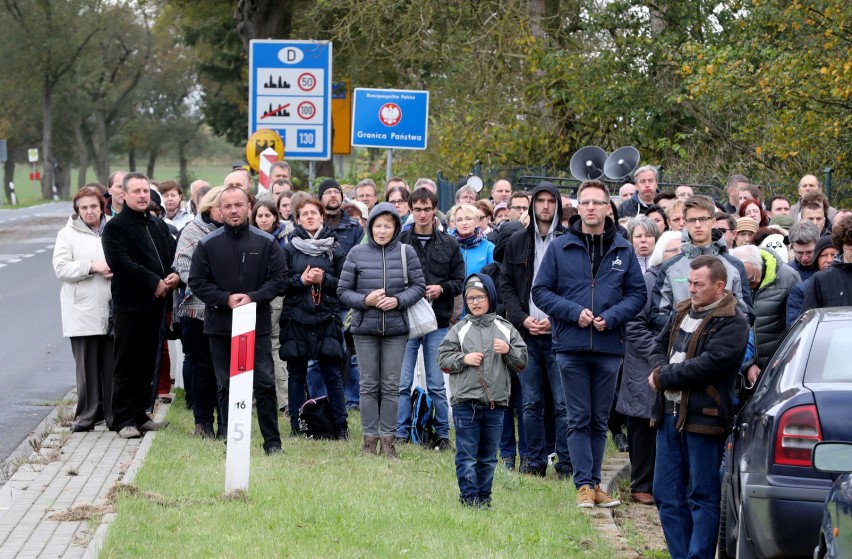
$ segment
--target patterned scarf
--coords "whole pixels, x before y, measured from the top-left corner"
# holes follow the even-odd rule
[[[476,227],[473,234],[471,236],[463,238],[459,236],[457,231],[452,232],[461,249],[469,249],[477,246],[486,239],[480,228]]]
[[[303,238],[295,235],[290,239],[295,248],[304,254],[312,256],[317,256],[326,255],[330,261],[333,259],[333,252],[336,239],[332,236],[321,239],[311,238]],[[319,229],[316,234],[323,230]]]

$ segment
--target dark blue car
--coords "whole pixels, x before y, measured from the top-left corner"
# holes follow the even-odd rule
[[[852,444],[839,442],[818,443],[814,450],[813,464],[817,470],[828,473],[839,474],[832,487],[825,503],[818,544],[814,552],[814,559],[836,559],[852,557]]]
[[[719,557],[761,558],[811,557],[818,537],[824,504],[832,485],[831,475],[814,469],[812,463],[812,448],[820,441],[852,441],[852,308],[812,309],[797,320],[780,343],[758,381],[753,395],[737,417],[732,435],[725,451],[725,468],[723,477]]]

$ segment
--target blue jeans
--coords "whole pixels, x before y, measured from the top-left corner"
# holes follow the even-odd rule
[[[545,431],[544,408],[544,388],[545,378],[549,382],[553,404],[556,436],[555,447],[559,460],[555,467],[558,472],[568,474],[572,473],[572,465],[568,445],[568,418],[564,392],[562,388],[562,378],[552,350],[552,339],[550,335],[530,335],[525,338],[528,350],[528,360],[526,369],[519,374],[523,397],[523,424],[526,435],[526,440],[529,450],[530,466],[537,468],[547,468],[548,456]]]
[[[719,526],[721,487],[719,472],[725,437],[679,432],[675,428],[676,416],[664,414],[656,436],[656,457],[654,474],[653,491],[667,545],[672,559],[703,558],[712,559],[715,555]]]
[[[529,452],[523,420],[522,391],[518,373],[511,372],[511,389],[509,405],[504,411],[503,425],[499,448],[501,458],[512,458],[517,454],[523,459],[528,457]],[[517,416],[517,443],[516,441],[515,416]]]
[[[316,360],[315,363],[328,393],[328,401],[335,425],[339,427],[346,425],[347,417],[343,396],[342,380],[341,380],[339,364],[323,360]],[[293,359],[287,361],[288,373],[288,406],[290,410],[290,416],[291,426],[294,432],[299,432],[299,426],[298,413],[305,401],[305,382],[308,366],[308,359]]]
[[[426,389],[432,399],[435,411],[434,429],[437,438],[449,438],[449,406],[446,394],[444,374],[438,366],[437,362],[438,348],[441,342],[446,335],[448,328],[440,328],[420,338],[408,340],[406,347],[401,371],[399,393],[399,407],[396,431],[396,437],[408,438],[411,430],[411,392],[415,371],[418,351],[422,343],[424,358]]]
[[[560,352],[555,355],[560,370],[568,415],[568,448],[574,470],[574,482],[577,489],[586,484],[593,488],[601,482],[601,471],[608,430],[607,423],[615,392],[618,372],[623,357],[615,355],[589,352],[578,352],[574,353]]]
[[[460,492],[460,501],[476,505],[490,503],[492,484],[497,461],[497,452],[502,426],[504,409],[498,408],[492,410],[486,405],[469,402],[453,405],[453,418],[456,435],[456,471]]]

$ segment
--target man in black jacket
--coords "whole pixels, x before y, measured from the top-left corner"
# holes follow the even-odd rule
[[[418,351],[423,346],[426,387],[435,407],[435,439],[431,445],[437,450],[444,451],[452,449],[449,437],[448,406],[443,373],[437,363],[438,348],[448,330],[455,297],[461,293],[465,274],[465,264],[457,242],[454,238],[436,228],[437,197],[430,189],[421,187],[412,192],[408,204],[414,219],[414,225],[401,233],[400,242],[413,246],[421,263],[426,283],[426,297],[430,300],[437,319],[438,328],[424,337],[408,340],[401,370],[399,396],[399,408],[396,435],[397,439],[409,439],[411,427],[411,410],[410,399]]]
[[[509,239],[501,269],[499,287],[507,318],[523,336],[528,348],[528,367],[519,375],[523,404],[523,425],[529,456],[521,456],[521,473],[545,477],[548,460],[545,438],[544,411],[545,387],[549,385],[553,402],[556,439],[555,449],[560,461],[555,466],[558,475],[563,478],[570,478],[572,470],[567,437],[568,421],[561,376],[552,349],[552,330],[550,318],[531,301],[531,288],[544,254],[551,240],[563,234],[561,196],[556,186],[543,180],[533,192],[529,211],[530,221],[525,230],[517,232]]]
[[[170,293],[180,282],[179,275],[171,270],[176,244],[165,223],[149,215],[150,185],[146,175],[133,172],[123,177],[124,209],[106,224],[102,238],[105,258],[113,274],[111,285],[115,335],[115,367],[113,377],[113,427],[122,438],[139,438],[142,432],[160,429],[166,424],[151,421],[146,412],[151,402],[151,384],[160,342],[160,332],[166,309],[171,300]]]
[[[648,378],[649,385],[658,395],[651,425],[657,427],[656,452],[653,492],[667,544],[672,557],[714,558],[720,517],[721,483],[719,471],[731,407],[730,392],[746,348],[749,326],[746,318],[737,308],[736,301],[730,291],[726,291],[727,270],[719,256],[703,255],[689,261],[689,299],[681,302],[656,339],[650,362],[654,368]]]
[[[271,348],[271,319],[270,302],[283,291],[285,284],[286,263],[279,245],[273,237],[248,224],[249,196],[238,187],[229,187],[221,193],[220,205],[225,225],[201,239],[193,255],[188,281],[192,293],[206,304],[204,331],[209,339],[218,388],[217,395],[223,422],[227,426],[230,372],[232,309],[253,302],[257,303],[254,366],[254,393],[257,405],[258,422],[264,440],[263,447],[267,454],[281,453],[281,443],[278,425],[276,396]]]

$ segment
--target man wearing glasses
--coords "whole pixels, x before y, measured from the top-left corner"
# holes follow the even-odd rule
[[[508,211],[509,220],[514,221],[520,221],[523,217],[528,215],[530,204],[529,195],[525,192],[519,192],[521,191],[512,193],[509,205],[509,213]]]
[[[733,248],[733,244],[736,234],[736,220],[733,215],[722,212],[716,212],[714,215],[714,219],[715,223],[714,228],[721,233],[723,241],[724,240],[729,251]]]
[[[715,206],[709,196],[697,195],[688,199],[684,204],[685,223],[689,238],[682,246],[681,253],[666,261],[659,273],[652,295],[649,320],[653,330],[658,333],[663,330],[667,320],[680,302],[689,299],[688,278],[690,270],[690,261],[702,255],[719,256],[727,270],[726,288],[732,292],[737,301],[738,308],[753,322],[754,317],[751,292],[745,270],[742,263],[728,253],[728,247],[725,240],[721,236],[714,240],[713,233]]]
[[[610,507],[621,504],[600,487],[602,465],[607,436],[607,423],[616,388],[618,373],[624,354],[624,325],[644,308],[647,297],[643,276],[634,248],[617,231],[615,223],[607,215],[610,203],[609,191],[601,181],[583,181],[578,190],[579,216],[571,218],[566,233],[551,242],[545,253],[532,287],[532,301],[552,322],[552,346],[560,372],[568,414],[568,448],[573,466],[573,480],[577,490],[577,506],[581,508]]]
[[[430,446],[439,451],[447,451],[452,449],[449,437],[449,408],[443,373],[437,363],[438,348],[442,340],[446,336],[453,311],[455,297],[461,294],[465,273],[465,264],[457,240],[436,228],[437,195],[426,187],[421,187],[414,190],[408,202],[414,222],[414,226],[403,231],[399,242],[413,246],[419,258],[426,283],[426,298],[430,301],[437,320],[438,328],[425,336],[409,340],[406,347],[400,376],[399,405],[396,436],[398,442],[409,442],[411,432],[411,405],[410,400],[418,352],[422,345],[424,359],[426,388],[433,402],[435,410],[435,437]]]

